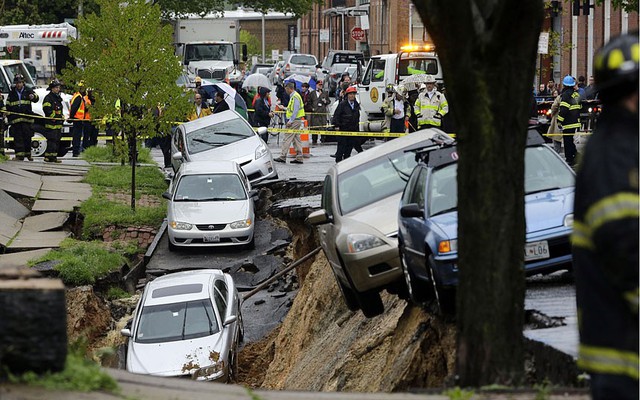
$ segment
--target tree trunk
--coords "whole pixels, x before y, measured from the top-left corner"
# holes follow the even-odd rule
[[[131,180],[131,208],[135,213],[135,191],[136,187],[135,180],[135,173],[137,161],[137,142],[135,134],[131,134],[129,138],[130,143],[129,148],[130,155],[131,173],[132,171]]]
[[[64,284],[58,279],[44,278],[37,273],[26,268],[5,268],[0,271],[0,347],[0,370],[5,367],[13,373],[22,373],[28,371],[39,373],[50,371],[56,372],[64,369],[67,350],[65,292]]]
[[[524,315],[524,294],[523,251],[525,239],[524,206],[524,152],[527,123],[531,102],[537,43],[543,16],[543,1],[496,0],[482,1],[414,0],[415,4],[436,47],[444,72],[447,100],[457,128],[457,137],[460,159],[458,167],[459,263],[459,282],[457,301],[457,372],[462,386],[480,386],[490,384],[518,384],[522,376],[524,365],[522,330]]]

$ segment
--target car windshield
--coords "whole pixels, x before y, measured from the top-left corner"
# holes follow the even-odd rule
[[[406,184],[406,178],[416,165],[415,154],[411,152],[405,152],[401,150],[376,159],[345,172],[338,177],[338,196],[341,213],[346,214],[401,192]]]
[[[235,119],[213,123],[212,124],[190,132],[186,133],[187,150],[189,154],[195,154],[232,143],[241,140],[252,137],[256,135],[249,125],[244,122],[240,117]]]
[[[343,72],[348,69],[351,65],[349,64],[335,64],[331,67],[331,71],[334,72],[339,73]]]
[[[216,201],[225,201],[246,200],[247,196],[242,183],[238,175],[234,174],[203,174],[201,175],[186,175],[181,177],[176,188],[174,199],[175,202]]]
[[[142,310],[136,333],[135,341],[139,343],[158,343],[185,340],[209,336],[219,332],[219,326],[215,316],[212,304],[209,299],[150,306],[145,306]]]
[[[317,63],[316,59],[312,56],[310,55],[294,55],[290,57],[289,63],[293,64],[302,65],[306,65],[315,66]]]
[[[424,74],[437,75],[439,71],[438,68],[438,63],[436,58],[432,56],[423,56],[418,53],[410,53],[407,57],[400,60],[398,70],[401,80],[411,75]]]
[[[525,194],[529,194],[564,188],[573,187],[575,183],[574,174],[548,146],[535,146],[526,148],[525,153]],[[431,216],[455,210],[457,206],[457,164],[451,164],[434,170],[429,181],[428,193],[429,215]]]
[[[219,44],[204,43],[202,44],[190,44],[186,45],[185,53],[186,51],[185,61],[191,62],[192,61],[210,60],[229,61],[233,61],[234,57],[233,45],[229,43]]]

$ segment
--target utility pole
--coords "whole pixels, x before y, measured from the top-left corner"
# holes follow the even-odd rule
[[[265,54],[265,16],[264,11],[261,16],[261,25],[262,45],[262,49],[261,47],[262,53],[262,63],[266,63]]]

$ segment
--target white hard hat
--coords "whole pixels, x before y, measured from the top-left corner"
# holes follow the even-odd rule
[[[436,81],[434,77],[432,76],[434,75],[427,75],[425,79],[425,83],[436,83]]]
[[[406,93],[406,89],[403,85],[399,85],[397,86],[396,87],[396,93],[400,94],[398,95],[404,96]]]
[[[426,90],[426,84],[424,83],[422,83],[419,88],[420,91],[425,90]]]

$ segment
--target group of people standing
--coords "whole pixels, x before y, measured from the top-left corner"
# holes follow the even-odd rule
[[[57,163],[61,140],[63,126],[65,119],[63,112],[63,101],[61,96],[62,84],[59,80],[53,78],[48,87],[49,93],[44,97],[42,105],[44,117],[36,116],[32,109],[32,104],[41,100],[36,92],[25,85],[25,79],[20,73],[13,78],[13,85],[8,95],[6,105],[0,104],[0,109],[6,110],[8,123],[10,127],[9,131],[14,143],[15,159],[19,161],[27,160],[33,161],[31,150],[35,124],[40,124],[42,132],[47,141],[47,145],[44,155],[44,161]],[[89,93],[80,81],[78,89],[74,94],[71,101],[69,121],[73,121],[72,136],[73,156],[77,157],[83,149],[97,144],[98,128],[91,120],[90,109],[95,100],[90,90]]]

